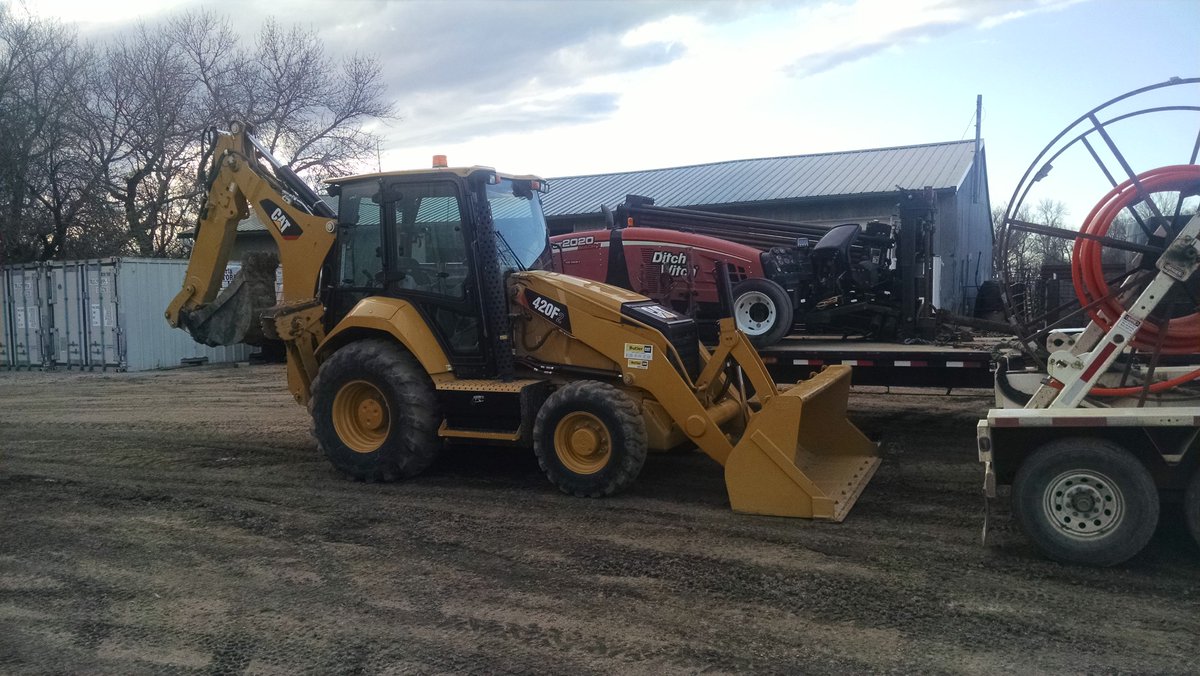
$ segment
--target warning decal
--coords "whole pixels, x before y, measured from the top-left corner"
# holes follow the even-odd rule
[[[1136,334],[1141,327],[1142,322],[1136,318],[1127,314],[1123,314],[1119,319],[1117,323],[1118,330],[1125,333],[1132,335]]]
[[[653,345],[649,344],[644,344],[624,343],[624,357],[628,360],[643,360],[648,361],[653,359]]]

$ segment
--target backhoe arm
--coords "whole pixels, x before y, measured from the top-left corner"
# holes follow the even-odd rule
[[[232,122],[229,131],[212,130],[209,138],[212,162],[208,175],[208,189],[182,289],[165,311],[169,325],[186,329],[197,341],[212,345],[244,342],[248,329],[257,330],[264,311],[270,310],[266,335],[284,340],[289,352],[289,383],[295,396],[306,399],[315,364],[311,353],[323,330],[319,320],[323,311],[316,299],[317,283],[322,265],[335,239],[336,225],[333,211],[250,135],[244,124]],[[258,273],[271,279],[249,279],[244,273],[251,272],[248,261],[234,283],[218,296],[238,225],[253,211],[275,240],[283,273],[283,300],[274,308],[274,265],[257,266]],[[302,321],[289,321],[292,309],[303,312]],[[266,299],[262,289],[270,289]]]

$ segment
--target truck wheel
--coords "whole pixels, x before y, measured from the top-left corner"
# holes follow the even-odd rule
[[[1153,535],[1159,517],[1159,498],[1152,476],[1138,459],[1118,445],[1101,439],[1081,437],[1052,442],[1035,451],[1020,467],[1013,484],[1013,510],[1025,533],[1046,556],[1060,562],[1097,566],[1111,566],[1124,562],[1142,550]]]
[[[753,345],[760,348],[773,345],[791,332],[793,318],[793,309],[792,302],[785,289],[775,282],[761,278],[750,278],[738,283],[733,290],[733,313],[738,329],[747,335]]]
[[[552,393],[537,414],[534,430],[534,449],[541,467],[549,479],[564,492],[580,497],[598,497],[610,495],[627,487],[636,479],[644,464],[647,451],[645,424],[638,407],[617,388],[600,382],[583,380],[571,383]]]
[[[1194,471],[1185,496],[1184,503],[1185,520],[1189,530],[1196,543],[1200,546],[1200,466]]]
[[[354,342],[339,349],[322,364],[312,386],[310,410],[313,420],[313,434],[323,452],[337,469],[359,480],[387,481],[414,476],[428,467],[436,457],[440,445],[436,430],[438,421],[434,388],[426,373],[413,356],[398,345],[388,340],[367,339]]]

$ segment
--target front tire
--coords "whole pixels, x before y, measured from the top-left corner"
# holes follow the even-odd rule
[[[338,350],[322,364],[313,382],[310,409],[313,421],[313,435],[322,451],[338,470],[359,480],[386,481],[415,476],[434,462],[440,447],[437,431],[438,417],[435,391],[427,374],[413,356],[396,343],[381,339],[366,339],[354,342]]]
[[[1096,566],[1111,566],[1124,562],[1142,550],[1153,535],[1159,517],[1159,496],[1150,473],[1138,459],[1118,445],[1101,439],[1081,437],[1052,442],[1035,451],[1021,466],[1013,483],[1013,510],[1025,533],[1046,556],[1060,562]]]
[[[1184,504],[1185,521],[1190,532],[1196,543],[1200,546],[1200,466],[1194,472],[1185,495]]]
[[[749,278],[737,284],[733,290],[733,315],[738,328],[747,336],[755,347],[761,348],[773,345],[789,334],[792,328],[794,308],[786,290],[776,282],[762,278]]]
[[[618,389],[605,383],[584,380],[571,383],[555,391],[539,410],[534,426],[534,449],[541,467],[549,479],[563,492],[580,497],[598,497],[610,495],[626,488],[634,481],[644,465],[647,451],[645,424],[638,407]]]

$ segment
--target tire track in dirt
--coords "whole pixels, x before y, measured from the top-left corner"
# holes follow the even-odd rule
[[[1001,547],[979,547],[980,504],[973,421],[988,406],[988,393],[945,396],[856,393],[850,406],[856,424],[885,442],[885,463],[846,522],[834,525],[729,513],[718,466],[696,453],[652,456],[631,491],[605,500],[572,499],[549,486],[529,452],[453,447],[420,479],[395,485],[363,484],[338,478],[313,448],[306,415],[283,390],[281,369],[264,367],[143,374],[0,374],[0,479],[5,537],[0,540],[0,671],[227,673],[512,673],[533,671],[658,673],[747,672],[783,673],[1068,671],[1187,672],[1194,664],[1200,613],[1200,554],[1168,521],[1145,555],[1115,571],[1068,568],[1039,559],[1016,530],[1000,528]]]

